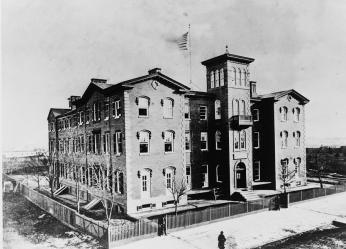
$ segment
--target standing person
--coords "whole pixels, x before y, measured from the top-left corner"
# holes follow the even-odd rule
[[[166,216],[163,216],[162,225],[162,234],[167,235],[166,230],[167,229],[166,224]]]
[[[218,247],[219,249],[223,249],[225,248],[224,244],[225,244],[226,239],[223,233],[223,231],[221,231],[218,237]]]

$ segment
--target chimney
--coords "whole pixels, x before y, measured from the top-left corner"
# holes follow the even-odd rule
[[[70,98],[68,98],[69,104],[69,108],[72,110],[76,109],[76,105],[73,103],[81,98],[81,96],[80,96],[70,96]]]
[[[254,81],[250,81],[250,97],[257,97],[256,84],[258,84]]]
[[[155,68],[148,70],[148,74],[151,75],[151,74],[160,73],[161,72],[161,68],[155,67],[157,68]]]
[[[107,83],[107,80],[105,79],[91,78],[91,83]]]

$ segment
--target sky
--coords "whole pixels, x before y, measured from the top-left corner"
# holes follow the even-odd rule
[[[258,92],[263,93],[293,88],[311,100],[306,106],[306,133],[307,145],[346,145],[346,105],[344,99],[346,92],[346,0],[267,0],[263,1],[247,0],[191,0],[187,1],[155,0],[99,0],[95,1],[85,0],[2,0],[1,69],[2,73],[1,102],[2,150],[30,150],[36,148],[47,148],[48,140],[47,115],[50,108],[68,108],[67,98],[71,95],[82,95],[92,78],[104,78],[113,83],[147,74],[148,69],[156,67],[162,68],[162,72],[180,82],[187,84],[189,75],[188,64],[188,55],[179,50],[173,41],[189,30],[187,25],[191,23],[192,67],[192,78],[195,90],[205,90],[205,68],[199,63],[204,60],[224,53],[226,44],[230,53],[250,57],[255,59],[250,68],[250,79],[256,81]]]

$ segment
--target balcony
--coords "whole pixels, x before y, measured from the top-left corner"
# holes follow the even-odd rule
[[[232,128],[243,129],[253,125],[253,119],[251,115],[234,115],[236,116],[232,116],[232,118],[230,120],[230,124]]]

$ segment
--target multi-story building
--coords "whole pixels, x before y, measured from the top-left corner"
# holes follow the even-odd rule
[[[105,193],[116,205],[119,211],[134,213],[144,210],[170,207],[174,202],[170,190],[172,185],[184,182],[191,191],[216,188],[221,190],[223,198],[229,198],[236,192],[261,188],[280,189],[280,167],[295,164],[298,174],[296,185],[306,184],[305,168],[304,129],[304,105],[309,101],[294,90],[266,95],[256,95],[255,82],[250,82],[249,66],[255,59],[227,53],[202,62],[206,69],[207,92],[193,91],[187,86],[176,81],[161,73],[159,68],[151,69],[147,75],[112,85],[101,79],[93,79],[82,96],[73,96],[69,97],[70,109],[51,109],[48,116],[49,128],[49,151],[57,186],[69,186],[70,193],[76,193],[76,181],[82,198],[89,201]],[[294,142],[287,143],[283,148],[281,142],[290,135],[294,137]],[[185,195],[178,204],[186,204],[187,200]],[[281,118],[286,110],[286,121]]]

